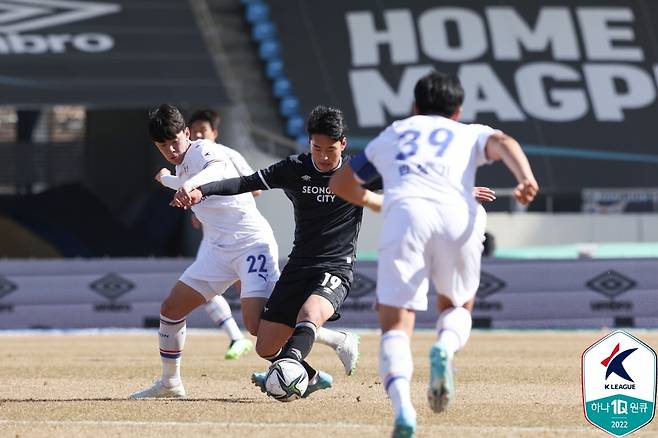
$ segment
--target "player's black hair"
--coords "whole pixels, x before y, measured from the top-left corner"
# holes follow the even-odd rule
[[[208,122],[213,130],[218,130],[221,119],[219,115],[215,110],[208,108],[204,108],[195,111],[191,116],[188,122],[188,126],[190,126],[197,121]]]
[[[184,118],[179,110],[174,106],[167,104],[163,104],[149,112],[148,121],[148,129],[150,138],[155,142],[162,142],[176,138],[177,134],[184,130],[186,126]]]
[[[346,136],[347,127],[344,121],[343,114],[341,110],[337,108],[318,105],[309,114],[307,122],[307,130],[309,137],[314,134],[320,134],[325,135],[336,141],[341,140]]]
[[[464,91],[460,82],[457,76],[436,71],[432,71],[418,80],[414,89],[414,93],[415,103],[419,114],[434,114],[449,117],[457,111],[463,103],[464,97]]]

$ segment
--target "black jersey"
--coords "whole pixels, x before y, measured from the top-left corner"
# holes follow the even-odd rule
[[[312,161],[310,152],[289,157],[249,176],[207,184],[199,188],[205,196],[215,194],[232,194],[258,190],[281,188],[293,204],[295,221],[295,237],[289,263],[298,263],[306,265],[350,266],[354,260],[356,251],[356,243],[362,219],[362,208],[349,203],[332,193],[328,188],[329,181],[334,172],[322,172],[317,169]],[[350,158],[343,155],[341,167],[346,165]],[[375,182],[373,187],[377,187],[379,182]]]

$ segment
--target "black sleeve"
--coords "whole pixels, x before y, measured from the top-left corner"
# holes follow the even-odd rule
[[[244,176],[217,181],[201,185],[198,189],[202,192],[203,196],[220,195],[233,195],[260,190],[267,190],[268,188],[263,182],[258,172],[257,172],[249,176]]]
[[[291,156],[274,164],[260,171],[260,175],[262,176],[262,182],[267,185],[266,189],[277,188],[286,188],[294,178],[296,166],[302,165],[297,156]]]
[[[363,185],[362,187],[372,191],[376,191],[383,190],[383,182],[382,178],[378,175],[375,179]]]

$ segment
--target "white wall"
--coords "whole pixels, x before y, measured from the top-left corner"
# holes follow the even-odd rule
[[[615,214],[605,215],[574,213],[553,214],[533,213],[489,213],[487,230],[495,236],[497,248],[504,248],[526,246],[583,243],[632,242],[647,242],[658,241],[658,214]]]
[[[658,242],[658,214],[644,214],[604,215],[569,213],[559,214],[524,213],[488,213],[487,230],[495,236],[497,248],[585,243],[630,242]],[[280,246],[281,257],[286,256],[291,247],[294,227],[291,204],[279,189],[263,194],[258,202],[261,211],[271,223]],[[381,231],[381,216],[369,211],[365,212],[358,244],[359,251],[376,251],[378,239]]]

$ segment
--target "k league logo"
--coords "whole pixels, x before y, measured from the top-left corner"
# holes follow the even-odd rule
[[[654,418],[656,395],[656,353],[652,348],[633,336],[623,331],[615,331],[589,347],[582,355],[582,386],[585,417],[593,425],[615,436],[622,437],[639,429],[650,422]]]

